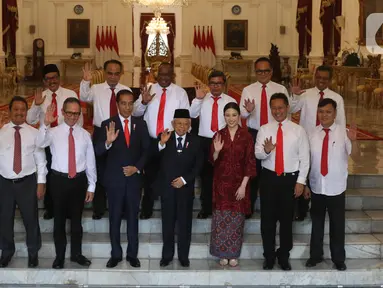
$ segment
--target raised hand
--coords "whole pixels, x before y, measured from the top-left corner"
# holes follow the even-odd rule
[[[37,88],[35,91],[34,95],[35,105],[39,106],[40,105],[45,101],[46,96],[43,96],[43,89],[41,88]]]
[[[348,130],[347,129],[347,134],[348,138],[352,141],[356,141],[357,139],[357,127],[355,123],[351,123],[351,124]]]
[[[272,138],[270,135],[270,138],[266,138],[263,145],[264,149],[264,150],[266,153],[270,153],[276,146],[276,145],[272,143]]]
[[[54,110],[55,112],[56,106],[53,104],[52,104],[47,107],[47,108],[45,116],[44,123],[46,126],[50,126],[49,125],[57,120],[58,116],[53,116]]]
[[[90,66],[91,65],[87,62],[82,69],[83,75],[83,80],[87,81],[91,81],[92,79],[92,72]]]
[[[306,90],[302,90],[301,87],[301,83],[300,79],[293,79],[293,85],[289,84],[291,93],[295,95],[299,95],[303,94]]]
[[[199,99],[203,99],[206,95],[207,94],[205,90],[202,87],[200,83],[196,82],[195,85],[196,98]]]
[[[250,99],[245,99],[243,107],[247,110],[248,113],[251,113],[255,108],[255,101],[254,99],[250,101]]]
[[[214,146],[215,152],[220,152],[222,150],[224,143],[224,142],[221,137],[221,136],[218,132],[217,135],[214,140]]]
[[[151,90],[152,86],[151,84],[148,88],[147,85],[143,85],[142,87],[141,85],[141,92],[142,100],[142,104],[147,105],[152,99],[156,94],[156,93],[151,94]]]
[[[109,124],[109,128],[108,126],[104,127],[106,128],[106,137],[107,135],[106,144],[108,145],[112,144],[117,138],[119,133],[119,130],[116,130],[115,127],[115,122],[113,121],[112,120]]]
[[[170,133],[169,129],[165,129],[161,134],[161,138],[160,143],[162,147],[169,139],[171,135],[171,131]]]

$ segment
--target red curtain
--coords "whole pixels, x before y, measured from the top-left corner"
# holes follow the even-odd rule
[[[148,40],[148,36],[146,33],[146,27],[154,16],[154,14],[152,13],[141,13],[140,26],[141,48],[141,67],[145,67],[145,54]],[[162,13],[161,16],[167,24],[169,28],[170,33],[166,36],[168,36],[168,42],[169,48],[171,55],[171,62],[174,66],[174,42],[176,34],[175,18],[175,14],[173,13]]]
[[[334,50],[335,57],[340,50],[341,33],[341,29],[336,23],[336,16],[339,16],[343,13],[341,8],[342,4],[342,0],[322,0],[320,10],[320,19],[322,24],[323,30],[323,52],[325,57]],[[333,43],[331,42],[333,38]],[[333,47],[330,46],[333,44]]]
[[[312,0],[298,0],[297,10],[296,17],[296,28],[298,32],[299,36],[299,56],[308,55],[311,50],[311,46],[312,16]],[[306,47],[306,52],[305,49],[305,45]]]
[[[18,15],[17,0],[2,0],[2,20],[3,42],[3,50],[5,53],[10,52],[15,58],[16,52],[16,31],[18,28]],[[8,43],[10,47],[10,51],[8,51]]]

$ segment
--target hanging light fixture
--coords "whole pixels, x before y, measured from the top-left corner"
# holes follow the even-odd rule
[[[188,6],[189,2],[189,0],[122,0],[123,3],[125,3],[135,6],[133,5],[145,6],[151,8],[152,8],[155,13],[159,13],[159,17],[161,15],[161,11],[165,8],[172,7],[181,6]]]

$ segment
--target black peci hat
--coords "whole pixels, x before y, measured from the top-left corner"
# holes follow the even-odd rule
[[[174,119],[179,118],[185,118],[190,119],[190,114],[188,109],[176,109],[174,115]]]

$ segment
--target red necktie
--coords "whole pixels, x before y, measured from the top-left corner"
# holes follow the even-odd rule
[[[19,174],[21,172],[22,168],[22,160],[21,155],[22,157],[21,150],[21,140],[20,131],[18,131],[22,128],[19,126],[14,126],[15,131],[14,136],[14,152],[13,171],[17,174]]]
[[[52,93],[52,100],[51,104],[55,106],[55,109],[53,113],[53,117],[57,117],[58,115],[58,110],[56,97],[57,95],[56,93]],[[54,127],[56,127],[58,124],[58,118],[49,126]]]
[[[320,98],[318,102],[318,103],[323,100],[324,93],[325,92],[321,91],[318,93],[320,94]],[[319,116],[318,118],[318,114],[317,112],[316,122],[316,126],[320,125]]]
[[[268,111],[267,107],[268,103],[267,103],[266,84],[262,85],[261,102],[261,109],[260,120],[260,124],[261,126],[268,123]]]
[[[279,177],[284,171],[284,165],[283,146],[283,138],[282,123],[279,123],[278,132],[277,130],[276,147],[275,167],[275,171]]]
[[[110,88],[112,92],[110,100],[110,117],[113,117],[117,115],[118,114],[117,109],[116,97],[115,92],[114,93],[115,88]]]
[[[158,135],[164,131],[164,115],[166,100],[166,88],[163,88],[163,93],[162,93],[159,107],[158,114],[157,122],[156,135]]]
[[[219,101],[220,97],[214,97],[214,96],[212,97],[214,101],[212,108],[212,113],[211,126],[211,130],[214,132],[218,131],[218,99]]]
[[[328,174],[328,153],[329,135],[329,129],[324,128],[323,130],[324,130],[326,134],[323,140],[322,150],[321,161],[321,173],[324,177],[325,176]]]
[[[125,124],[124,129],[125,138],[127,146],[128,148],[130,145],[130,135],[129,128],[128,123],[129,125],[129,121],[130,120],[126,119],[124,121]]]
[[[68,139],[69,144],[68,163],[68,174],[69,178],[74,178],[76,175],[76,164],[75,147],[75,143],[73,135],[73,129],[74,128],[70,127],[70,131]]]

